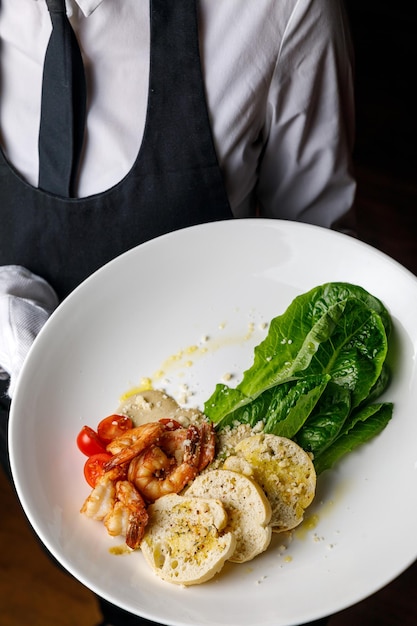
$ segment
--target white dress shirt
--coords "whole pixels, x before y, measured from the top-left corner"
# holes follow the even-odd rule
[[[253,216],[258,203],[263,216],[298,220],[329,226],[352,206],[355,188],[349,169],[353,137],[352,77],[348,36],[339,4],[336,0],[199,0],[201,58],[214,140],[233,213],[236,217]],[[86,137],[77,192],[79,198],[103,191],[121,180],[130,169],[140,148],[146,113],[149,66],[149,0],[67,0],[67,11],[80,43],[85,63],[88,89],[88,111]],[[51,29],[50,17],[44,0],[2,0],[0,11],[0,143],[9,161],[29,183],[38,185],[38,140],[43,60]]]

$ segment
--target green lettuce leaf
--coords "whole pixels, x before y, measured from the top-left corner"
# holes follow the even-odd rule
[[[388,347],[387,333],[391,330],[390,318],[383,304],[360,287],[343,283],[327,283],[295,298],[284,313],[272,320],[267,337],[255,348],[253,365],[245,371],[241,382],[233,391],[225,385],[218,385],[212,395],[205,404],[204,410],[212,421],[219,423],[231,412],[248,403],[273,386],[312,375],[329,374],[336,383],[350,390],[352,394],[352,403],[355,407],[366,398],[381,374]]]
[[[292,438],[317,459],[328,453],[330,459],[361,439],[366,440],[369,432],[375,432],[387,416],[387,409],[367,410],[369,404],[377,399],[388,385],[390,376],[386,361],[392,321],[384,304],[361,287],[347,283],[327,283],[295,298],[284,313],[271,321],[268,336],[255,348],[253,365],[244,372],[241,382],[234,388],[219,384],[204,405],[204,412],[220,429],[238,422],[254,425],[261,421],[265,432]]]
[[[326,449],[336,438],[340,433],[351,411],[351,395],[349,390],[330,381],[319,401],[309,417],[293,439],[305,450],[312,453],[315,457]]]
[[[349,428],[346,428],[323,453],[318,455],[314,460],[315,469],[317,474],[321,474],[324,471],[332,467],[343,457],[359,446],[369,441],[381,432],[387,425],[392,418],[393,410],[393,404],[388,402],[368,406],[358,411]]]

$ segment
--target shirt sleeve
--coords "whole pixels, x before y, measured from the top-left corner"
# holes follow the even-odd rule
[[[259,211],[262,216],[296,220],[332,228],[352,208],[356,186],[351,170],[354,131],[353,58],[347,19],[339,0],[298,0],[287,24],[269,91],[264,132],[264,150],[260,164],[258,189]]]
[[[8,396],[12,397],[22,367],[27,354],[36,337],[54,309],[58,306],[58,299],[54,291],[46,281],[23,267],[14,265],[0,266],[0,380],[10,379],[8,390]]]

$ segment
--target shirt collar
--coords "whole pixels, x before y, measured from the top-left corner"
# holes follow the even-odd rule
[[[87,17],[91,15],[98,7],[103,1],[104,0],[74,0],[74,1],[79,7],[83,13],[85,17]]]
[[[70,17],[72,13],[72,3],[77,4],[81,10],[85,17],[89,17],[98,7],[104,0],[71,0],[73,1],[66,0],[67,12]]]

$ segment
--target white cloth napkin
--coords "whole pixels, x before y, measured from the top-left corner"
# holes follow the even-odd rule
[[[8,394],[11,398],[15,390],[17,380],[25,358],[34,340],[44,324],[58,304],[58,297],[50,285],[43,279],[21,266],[10,265],[0,267],[0,379],[6,379],[10,376],[10,383],[8,389]]]

